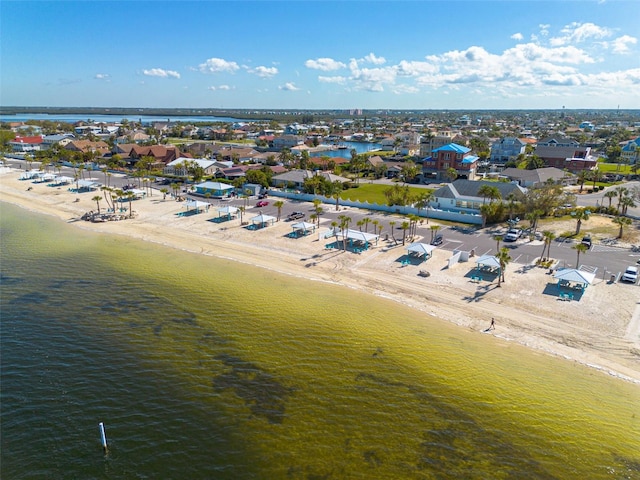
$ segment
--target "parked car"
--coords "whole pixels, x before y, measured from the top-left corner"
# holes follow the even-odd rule
[[[290,221],[302,219],[305,217],[305,213],[299,211],[295,211],[293,212],[287,216],[287,221]]]
[[[264,200],[261,200],[256,203],[256,207],[261,207],[268,206],[269,204],[269,202]]]
[[[431,245],[436,246],[441,245],[443,242],[443,235],[441,234],[436,234],[431,243]]]
[[[591,248],[592,244],[592,241],[590,235],[586,235],[582,238],[581,243],[581,244],[585,245],[589,248]]]
[[[629,266],[623,274],[621,280],[627,282],[636,283],[638,279],[638,267],[633,266]]]
[[[521,236],[522,232],[522,230],[518,229],[510,229],[504,237],[503,240],[506,242],[515,242]]]

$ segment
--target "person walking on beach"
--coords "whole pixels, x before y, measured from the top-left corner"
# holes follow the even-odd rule
[[[491,323],[489,329],[490,330],[495,330],[495,320],[492,316]]]

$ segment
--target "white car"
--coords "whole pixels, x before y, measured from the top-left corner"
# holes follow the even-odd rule
[[[636,283],[638,279],[638,267],[633,266],[629,266],[623,274],[621,280],[627,282]]]
[[[522,232],[521,230],[517,229],[510,229],[504,237],[503,241],[508,242],[515,242],[521,236]]]

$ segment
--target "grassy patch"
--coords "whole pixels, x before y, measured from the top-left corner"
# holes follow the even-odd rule
[[[341,199],[348,200],[373,203],[386,205],[387,201],[384,191],[392,187],[390,185],[374,184],[370,184],[360,184],[360,186],[356,188],[352,188],[344,191],[340,194]],[[410,193],[414,195],[425,192],[426,189],[415,187],[409,187]]]
[[[597,166],[599,171],[606,174],[613,173],[618,174],[625,175],[633,173],[631,170],[631,166],[625,164],[609,163],[598,162]]]

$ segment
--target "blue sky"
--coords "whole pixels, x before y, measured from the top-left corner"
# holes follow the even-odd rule
[[[205,1],[21,1],[3,0],[0,4],[1,39],[0,96],[1,105],[50,106],[236,108],[279,109],[477,109],[640,108],[640,4],[639,0],[569,1],[416,1]]]

